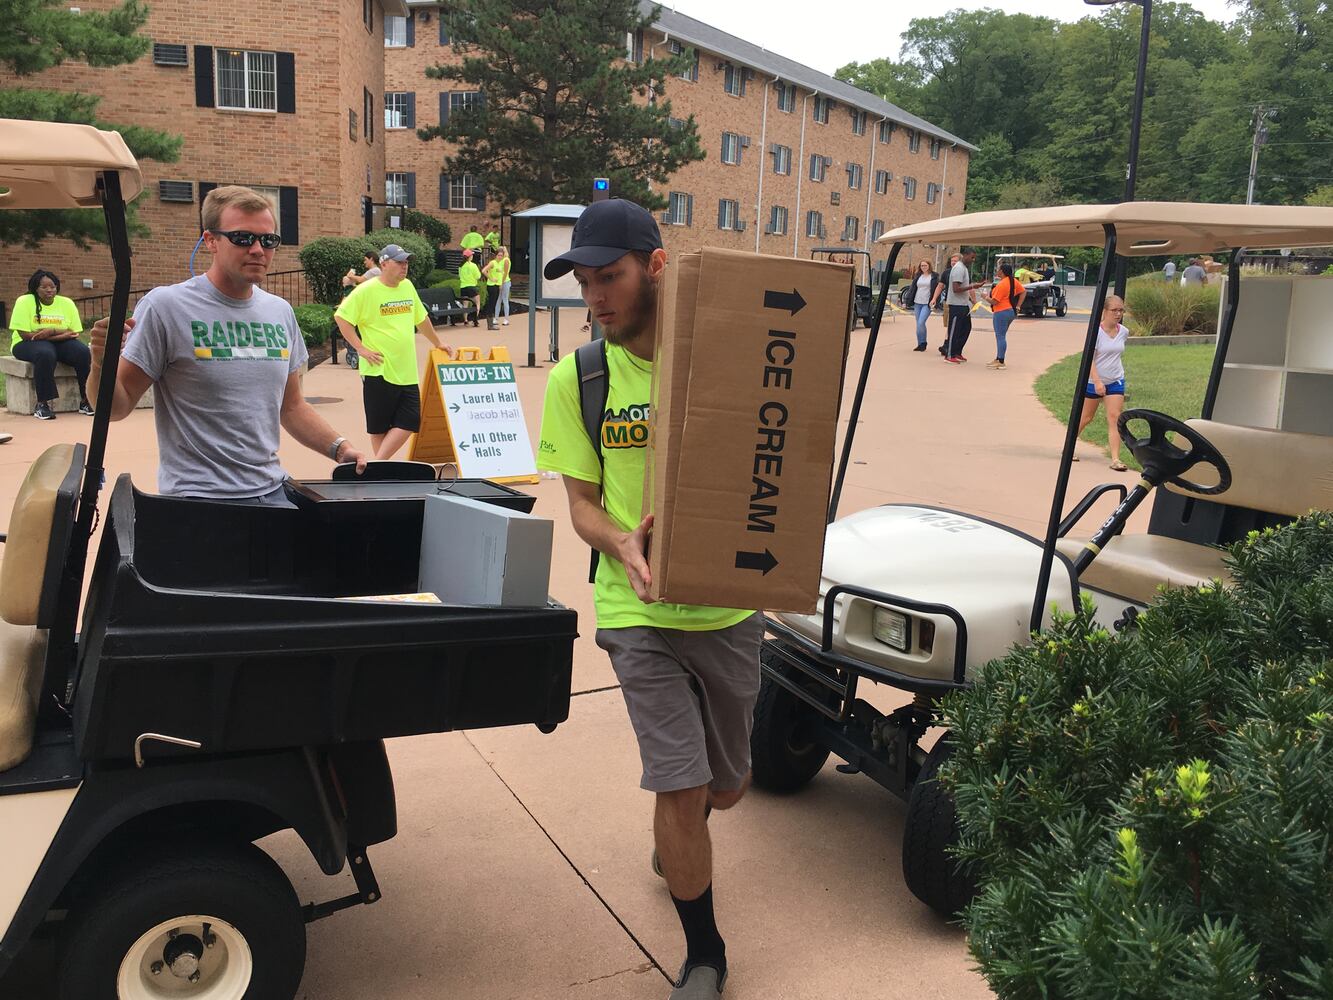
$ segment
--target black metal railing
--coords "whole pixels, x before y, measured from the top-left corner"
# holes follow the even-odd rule
[[[315,298],[307,280],[303,269],[268,273],[262,287],[268,292],[286,300],[293,307],[314,302]],[[111,293],[73,299],[79,311],[81,320],[85,326],[108,314],[110,309]],[[131,314],[137,304],[151,289],[143,288],[129,292],[129,309]]]

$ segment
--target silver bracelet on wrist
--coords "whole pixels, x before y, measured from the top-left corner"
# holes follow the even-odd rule
[[[330,457],[333,461],[337,462],[338,458],[338,454],[342,446],[347,442],[347,438],[339,436],[335,439],[329,448],[328,453]]]

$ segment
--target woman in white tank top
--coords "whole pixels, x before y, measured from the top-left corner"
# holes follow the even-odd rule
[[[1099,406],[1104,400],[1108,429],[1108,440],[1111,470],[1126,471],[1127,467],[1120,459],[1120,438],[1117,422],[1124,406],[1125,382],[1123,356],[1129,332],[1122,322],[1125,314],[1125,304],[1122,298],[1113,294],[1106,297],[1089,379],[1086,386],[1079,429],[1080,436],[1094,417]]]

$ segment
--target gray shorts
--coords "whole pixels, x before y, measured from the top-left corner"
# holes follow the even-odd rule
[[[717,792],[741,789],[750,770],[750,737],[760,678],[759,651],[764,629],[762,614],[757,613],[729,628],[709,631],[688,631],[644,626],[596,631],[596,643],[609,653],[638,741],[643,767],[641,787],[652,792],[667,792],[707,785]]]

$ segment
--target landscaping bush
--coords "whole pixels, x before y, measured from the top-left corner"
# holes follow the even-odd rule
[[[294,307],[295,315],[307,347],[321,345],[330,341],[334,328],[334,306],[322,304],[307,304]]]
[[[376,252],[391,243],[397,244],[413,255],[409,264],[408,277],[417,288],[427,287],[427,280],[434,269],[434,247],[426,238],[416,233],[400,229],[379,229],[363,238],[374,245]]]
[[[451,228],[447,223],[419,210],[410,208],[405,210],[401,218],[402,228],[425,237],[431,243],[432,249],[441,242],[447,244],[451,242]]]
[[[1089,606],[1063,618],[1028,645],[986,665],[973,689],[947,696],[943,710],[957,750],[940,775],[955,795],[961,824],[960,855],[982,871],[981,892],[965,913],[972,955],[999,998],[1135,998],[1139,1000],[1311,1000],[1333,996],[1333,582],[1333,513],[1314,512],[1288,526],[1256,532],[1230,550],[1235,585],[1166,590],[1130,630],[1113,637],[1093,622]]]
[[[461,286],[456,272],[436,272],[440,273],[447,273],[451,276],[432,283],[429,287],[441,288],[446,287],[451,288],[457,298]],[[488,286],[483,282],[478,288],[478,310],[483,309],[488,299]]]
[[[376,254],[381,247],[392,241],[388,239],[379,244],[368,237],[343,238],[339,237],[320,237],[307,242],[298,253],[314,298],[320,303],[335,305],[340,301],[343,291],[341,280],[350,268],[359,272],[364,268],[364,256],[368,253]]]
[[[1216,335],[1221,291],[1220,283],[1202,286],[1187,286],[1152,275],[1131,279],[1127,287],[1128,325],[1135,336],[1159,336],[1189,334]]]
[[[441,287],[452,278],[456,282],[458,274],[457,271],[452,271],[444,269],[436,269],[431,272],[427,279],[427,287]]]

